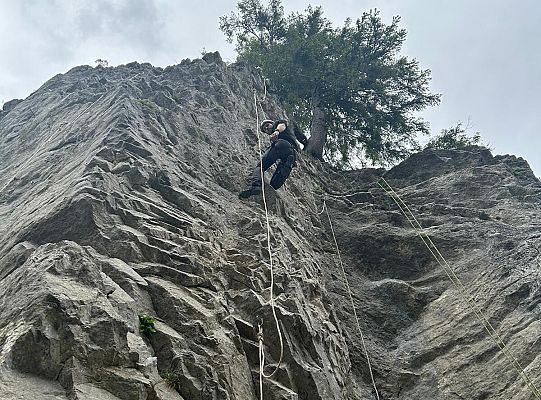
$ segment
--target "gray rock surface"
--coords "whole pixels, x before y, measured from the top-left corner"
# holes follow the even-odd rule
[[[6,113],[12,110],[15,106],[23,101],[22,99],[14,99],[4,103],[1,111],[5,113]]]
[[[262,99],[263,85],[256,72],[241,64],[226,65],[216,52],[202,58],[163,69],[136,63],[114,68],[77,67],[52,79],[0,118],[0,391],[5,399],[139,399],[159,400],[255,399],[260,394],[256,326],[262,320],[268,373],[273,370],[281,352],[269,301],[270,265],[262,197],[239,202],[237,194],[258,157],[254,92],[267,118],[283,116],[282,106],[272,96]],[[264,381],[264,399],[376,399],[326,215],[320,212],[326,199],[382,399],[535,399],[535,394],[501,352],[392,201],[375,183],[382,174],[398,190],[537,388],[541,386],[541,348],[539,242],[541,185],[524,160],[511,156],[493,156],[488,150],[474,147],[451,151],[423,151],[388,171],[373,169],[339,172],[304,155],[285,186],[276,192],[266,185],[275,284],[276,308],[284,343],[284,357],[276,375]],[[139,315],[154,316],[156,332],[147,336],[140,332]]]

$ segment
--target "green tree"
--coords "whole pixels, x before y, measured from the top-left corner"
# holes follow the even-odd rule
[[[416,137],[418,133],[428,133],[428,124],[413,114],[417,111],[439,103],[439,95],[430,93],[428,86],[431,71],[420,69],[417,60],[399,56],[407,32],[398,26],[400,18],[395,16],[389,26],[383,23],[377,10],[366,12],[355,23],[347,19],[342,27],[336,28],[324,17],[321,7],[308,7],[304,13],[294,13],[286,17],[280,0],[271,0],[266,7],[258,0],[240,0],[237,5],[237,12],[220,18],[220,28],[231,43],[235,40],[239,59],[259,66],[274,88],[286,103],[294,119],[303,130],[311,132],[307,151],[319,159],[323,157],[342,165],[347,165],[353,156],[383,164],[403,159],[412,149],[418,147]]]
[[[448,129],[443,129],[440,134],[431,139],[425,146],[424,148],[441,149],[457,149],[475,145],[485,146],[480,141],[480,133],[476,132],[470,137],[466,133],[468,129],[468,126],[464,127],[460,121],[457,125]]]

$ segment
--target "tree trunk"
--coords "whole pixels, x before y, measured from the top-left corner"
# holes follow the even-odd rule
[[[305,150],[314,157],[323,160],[323,151],[327,137],[327,133],[325,129],[325,114],[323,108],[321,108],[321,102],[318,96],[314,95],[312,98],[312,119],[310,133],[310,138],[307,146]]]

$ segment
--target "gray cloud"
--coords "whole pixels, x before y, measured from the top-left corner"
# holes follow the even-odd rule
[[[141,0],[125,0],[121,1],[95,0],[91,2],[79,0],[75,18],[80,39],[84,41],[99,39],[101,41],[111,40],[119,46],[124,46],[128,44],[150,54],[154,53],[161,48],[163,42],[162,38],[163,34],[161,28],[164,22],[164,18],[160,13],[155,1]]]

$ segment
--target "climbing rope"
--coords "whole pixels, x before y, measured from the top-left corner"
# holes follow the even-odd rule
[[[356,310],[351,289],[349,285],[346,273],[345,268],[342,261],[341,255],[332,223],[325,199],[324,198],[323,205],[323,209],[319,214],[323,213],[323,211],[326,211],[330,227],[338,257],[339,263],[341,267],[345,286],[346,286],[348,293],[351,305],[355,318],[359,333],[360,333],[361,341],[367,362],[373,386],[378,400],[380,399],[378,390],[376,385],[370,360],[364,337]]]
[[[273,315],[278,333],[280,344],[280,356],[277,365],[272,373],[268,375],[264,373],[264,360],[265,358],[263,344],[263,329],[261,323],[259,326],[258,338],[259,346],[260,372],[260,399],[263,400],[262,382],[263,378],[270,378],[276,374],[282,363],[284,350],[282,334],[275,308],[274,293],[274,267],[271,244],[271,233],[268,209],[265,190],[263,165],[261,140],[259,132],[259,103],[257,99],[257,94],[254,90],[254,101],[256,116],[256,132],[258,132],[258,145],[260,164],[260,170],[262,182],[262,195],[264,207],[267,231],[267,245],[269,256],[271,282],[270,285],[270,296],[269,303],[271,306]],[[266,85],[265,87],[265,97],[266,95]]]
[[[283,342],[282,335],[275,309],[273,290],[274,284],[273,263],[270,239],[270,226],[265,191],[265,186],[263,183],[262,188],[262,194],[265,212],[267,229],[267,243],[270,262],[271,281],[270,292],[270,303],[278,332],[280,341],[280,357],[277,365],[274,371],[269,375],[264,374],[264,368],[265,360],[263,330],[262,324],[258,324],[258,333],[257,333],[259,353],[259,377],[260,399],[263,400],[263,378],[270,378],[277,372],[281,364],[283,357]],[[373,386],[378,400],[380,399],[373,373],[368,352],[354,303],[353,298],[342,261],[336,238],[328,210],[324,200],[324,209],[327,213],[331,230],[342,270],[344,279],[346,285],[358,328],[361,336],[362,345],[364,350],[368,365]],[[261,141],[259,133],[259,108],[264,114],[264,111],[258,102],[256,93],[254,90],[254,104],[256,112],[256,130],[258,133],[258,146],[260,162],[260,173],[263,181],[264,175],[262,157],[262,150]],[[267,94],[266,79],[263,77],[264,93],[264,99],[266,99]]]
[[[444,270],[463,298],[480,321],[491,338],[530,388],[538,400],[541,400],[541,393],[516,358],[511,352],[501,337],[475,302],[472,296],[456,274],[453,269],[439,251],[421,225],[411,210],[387,181],[382,177],[377,183],[393,200],[407,220],[416,232],[437,262]],[[380,184],[381,180],[385,185]]]

